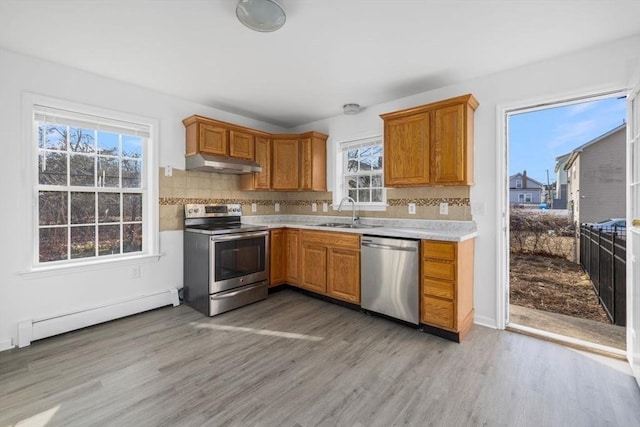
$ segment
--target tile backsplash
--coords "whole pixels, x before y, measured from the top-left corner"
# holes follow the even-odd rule
[[[329,207],[329,212],[322,212],[323,203],[332,204],[332,192],[294,192],[244,191],[240,190],[240,175],[187,171],[173,168],[172,176],[165,176],[164,168],[159,168],[159,193],[160,227],[161,231],[182,229],[183,217],[183,205],[187,203],[238,203],[242,205],[243,215],[309,215],[348,216],[349,209],[338,212]],[[360,217],[378,217],[445,220],[471,220],[470,205],[470,188],[466,186],[454,187],[427,187],[393,188],[387,190],[387,211],[356,211]],[[448,215],[439,215],[440,203],[448,203]],[[408,203],[416,203],[416,214],[408,214]],[[312,213],[312,203],[317,203],[318,211]],[[258,211],[251,213],[251,207],[255,202]],[[275,203],[280,203],[280,212],[275,212]]]

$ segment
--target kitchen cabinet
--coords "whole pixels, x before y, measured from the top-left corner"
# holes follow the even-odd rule
[[[299,229],[285,229],[286,253],[286,283],[293,285],[299,285],[299,254],[300,250],[299,241]]]
[[[285,229],[275,229],[270,231],[270,240],[269,279],[269,286],[272,287],[284,283],[286,280],[286,246]]]
[[[326,191],[326,142],[327,136],[316,132],[311,132],[300,135],[300,162],[299,166],[300,176],[300,185],[299,189],[305,191]]]
[[[355,234],[334,232],[323,232],[303,230],[300,233],[301,249],[300,253],[301,275],[301,286],[306,289],[335,298],[358,304],[360,300],[360,236]]]
[[[384,166],[385,186],[393,187],[437,185],[473,185],[473,160],[474,112],[479,104],[472,94],[462,96],[408,109],[381,115],[384,122],[384,145],[385,159]]]
[[[336,248],[330,248],[328,251],[328,261],[327,294],[333,297],[358,304],[360,303],[360,250]]]
[[[429,132],[430,126],[430,116],[427,112],[403,117],[385,120],[384,133],[384,183],[388,186],[429,184],[430,168],[429,146],[430,136]]]
[[[240,178],[240,190],[313,191],[326,191],[326,145],[327,135],[313,131],[300,134],[272,134],[200,116],[194,115],[182,120],[186,130],[186,156],[202,153],[236,158],[253,160],[261,166],[262,171],[249,174],[243,174]]]
[[[240,178],[240,190],[269,190],[271,187],[271,146],[270,139],[266,137],[256,136],[254,144],[254,151],[255,161],[262,167],[262,171],[251,174],[243,174]]]
[[[453,242],[422,240],[421,314],[420,319],[422,324],[435,329],[429,330],[437,333],[438,329],[444,331],[446,337],[459,341],[467,334],[473,323],[473,273],[474,239],[470,239],[460,242]]]
[[[290,191],[299,189],[299,141],[297,137],[284,137],[280,136],[273,139],[272,144],[272,189],[277,190],[288,190]]]
[[[249,133],[235,130],[229,130],[229,154],[231,157],[244,158],[254,160],[254,135]]]
[[[254,143],[256,136],[268,137],[269,134],[248,128],[196,115],[194,115],[182,120],[186,130],[186,145],[185,156],[201,153],[254,160]]]

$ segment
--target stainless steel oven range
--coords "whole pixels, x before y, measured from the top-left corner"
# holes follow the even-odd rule
[[[268,291],[268,260],[269,234],[267,227],[251,225],[241,223],[241,206],[236,204],[220,205],[185,204],[184,253],[184,303],[209,316],[219,314],[266,298]]]

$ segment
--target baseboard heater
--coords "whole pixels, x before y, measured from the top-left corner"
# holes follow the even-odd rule
[[[28,320],[18,323],[18,347],[21,348],[30,345],[34,341],[109,321],[168,305],[179,306],[178,289],[171,289],[163,292],[141,296],[100,306],[69,313],[44,318]]]

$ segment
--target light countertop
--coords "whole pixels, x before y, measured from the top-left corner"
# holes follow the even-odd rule
[[[354,233],[364,235],[369,235],[415,239],[438,240],[458,242],[477,237],[478,233],[474,221],[450,221],[374,218],[362,218],[359,223],[365,225],[374,225],[374,228],[345,228],[321,226],[319,224],[332,222],[350,224],[351,217],[292,215],[265,215],[263,216],[243,216],[242,221],[245,223],[262,225],[271,228],[294,228],[337,232]]]

